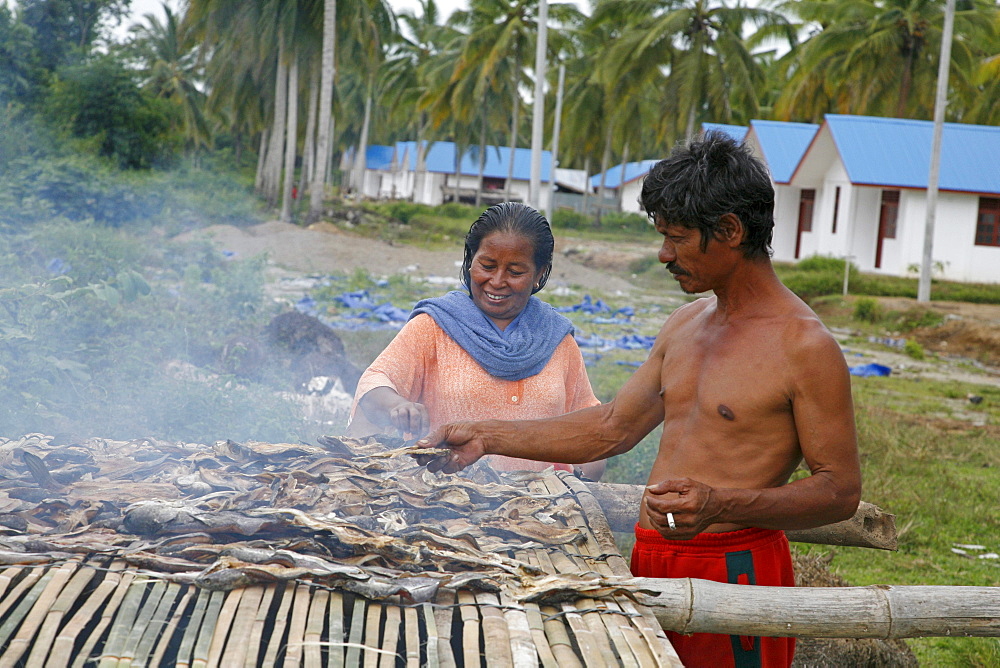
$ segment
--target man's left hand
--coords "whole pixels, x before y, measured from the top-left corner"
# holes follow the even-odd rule
[[[665,538],[671,540],[686,540],[694,537],[716,521],[717,509],[714,508],[713,488],[689,478],[682,478],[663,481],[646,487],[644,498],[648,519],[654,528]]]

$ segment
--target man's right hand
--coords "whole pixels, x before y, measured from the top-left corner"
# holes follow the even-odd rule
[[[474,463],[486,453],[485,445],[481,430],[476,428],[477,423],[467,422],[445,424],[417,442],[418,446],[430,448],[447,448],[451,450],[451,454],[434,457],[422,458],[418,455],[418,461],[422,464],[426,465],[429,471],[434,472],[455,473]]]

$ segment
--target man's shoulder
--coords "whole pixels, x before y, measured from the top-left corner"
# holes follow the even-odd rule
[[[678,307],[668,316],[665,325],[671,325],[676,326],[688,322],[701,314],[714,307],[716,300],[716,296],[712,296],[697,298],[692,301]]]

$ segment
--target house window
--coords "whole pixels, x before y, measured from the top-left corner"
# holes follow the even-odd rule
[[[505,178],[487,177],[483,176],[483,190],[505,190],[506,180]]]
[[[833,210],[832,231],[833,234],[836,234],[837,230],[838,217],[839,209],[839,204],[841,189],[838,185],[835,189],[834,206]]]
[[[975,241],[975,245],[1000,246],[1000,198],[986,197],[980,197]]]
[[[881,238],[885,238],[892,239],[896,238],[897,219],[898,215],[900,192],[895,190],[883,190],[881,200],[880,234]]]

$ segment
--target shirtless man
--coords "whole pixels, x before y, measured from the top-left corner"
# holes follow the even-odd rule
[[[429,462],[429,469],[456,472],[488,453],[574,463],[626,453],[660,422],[665,426],[639,514],[632,563],[633,574],[648,577],[693,577],[733,583],[794,586],[788,542],[781,530],[809,528],[848,519],[858,509],[861,485],[849,373],[839,346],[809,307],[779,282],[770,262],[774,193],[765,166],[724,134],[709,133],[656,164],[645,179],[640,200],[664,239],[658,257],[686,293],[715,293],[677,309],[664,323],[647,360],[609,403],[544,420],[517,422],[494,421],[445,425],[421,441],[426,446],[449,446],[453,453]],[[668,635],[685,666],[790,665],[795,641],[789,638],[745,638],[715,634]],[[788,480],[803,459],[812,475]]]

